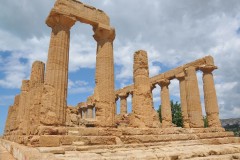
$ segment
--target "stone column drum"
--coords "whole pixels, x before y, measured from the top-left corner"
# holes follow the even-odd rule
[[[35,61],[32,65],[32,67],[30,79],[30,88],[36,87],[43,84],[44,82],[44,78],[45,64],[43,62],[39,61]]]
[[[162,128],[172,127],[172,116],[170,100],[169,89],[168,87],[170,83],[170,81],[166,79],[164,79],[160,81],[159,84],[161,88],[161,108],[162,124]]]
[[[133,75],[133,79],[134,85],[132,101],[132,115],[130,125],[134,127],[138,127],[142,128],[149,127],[159,127],[160,123],[158,118],[156,118],[157,114],[152,105],[153,104],[152,95],[149,76],[148,61],[148,59],[146,51],[140,50],[136,52],[135,52],[134,56]]]
[[[32,65],[32,68],[30,78],[30,86],[28,96],[29,100],[28,102],[29,118],[28,131],[30,135],[37,134],[39,134],[38,133],[37,129],[40,124],[40,111],[42,104],[42,99],[41,99],[43,91],[44,77],[45,65],[43,62],[39,61],[35,61]]]
[[[203,82],[204,96],[205,108],[207,116],[208,124],[209,127],[221,127],[221,123],[219,117],[219,111],[217,97],[214,82],[212,71],[218,68],[216,66],[208,65],[206,66],[201,66],[200,69],[203,73],[203,78],[202,76]]]
[[[119,94],[120,100],[120,115],[128,114],[127,113],[127,100],[128,94]]]
[[[98,27],[94,27],[93,29],[95,33],[93,37],[97,42],[96,68],[96,72],[95,79],[96,86],[94,92],[95,105],[96,113],[96,124],[94,125],[98,126],[107,127],[114,126],[115,120],[115,97],[114,76],[114,67],[113,46],[113,41],[115,38],[115,31],[113,28],[105,29]]]
[[[87,119],[87,106],[82,106],[82,117],[83,119]]]
[[[188,114],[190,122],[190,127],[193,128],[203,128],[204,126],[202,111],[200,97],[199,89],[198,84],[195,67],[189,66],[191,67],[186,68],[186,76],[187,74],[186,81],[187,100],[187,102]]]
[[[65,125],[66,116],[67,98],[68,76],[69,51],[70,32],[70,28],[75,24],[75,20],[71,18],[64,15],[50,15],[46,21],[47,25],[52,28],[51,38],[50,43],[47,63],[46,68],[45,85],[45,90],[46,92],[43,98],[44,104],[41,110],[41,123],[48,125]]]
[[[88,105],[87,108],[87,118],[88,118],[92,119],[93,117],[93,110],[94,106],[92,105]]]
[[[183,73],[181,73],[175,76],[179,81],[180,95],[181,105],[181,109],[183,121],[183,127],[186,128],[190,128],[189,123],[188,113],[187,108],[186,91],[186,87],[185,74]]]
[[[29,105],[28,100],[29,94],[28,94],[30,86],[30,81],[28,80],[24,80],[22,81],[21,92],[19,102],[19,112],[18,116],[19,126],[19,133],[22,134],[26,134],[28,121],[29,121]]]

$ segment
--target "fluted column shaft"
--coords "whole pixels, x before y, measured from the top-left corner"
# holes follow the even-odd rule
[[[19,133],[22,134],[26,134],[26,131],[28,127],[27,126],[29,122],[30,118],[29,120],[29,99],[28,101],[29,94],[28,94],[30,86],[30,81],[28,80],[24,80],[22,81],[21,92],[19,102],[19,112],[18,116],[19,126]]]
[[[96,72],[95,79],[96,86],[94,92],[95,103],[96,113],[96,125],[105,127],[109,126],[114,126],[115,120],[115,106],[116,108],[115,101],[115,97],[114,76],[114,67],[113,46],[113,41],[115,38],[115,30],[112,28],[109,30],[97,27],[96,28],[94,27],[93,29],[95,33],[93,37],[97,42],[96,68]]]
[[[93,106],[92,105],[88,105],[87,110],[87,118],[93,118]]]
[[[82,107],[82,117],[83,119],[87,119],[87,107]]]
[[[218,67],[214,66],[202,66],[204,67],[200,67],[200,69],[203,73],[203,78],[202,76],[203,82],[204,96],[205,108],[209,127],[221,127],[221,123],[219,117],[219,110],[217,98],[216,91],[215,87],[214,82],[212,71]]]
[[[43,62],[39,61],[35,61],[32,65],[32,67],[30,79],[30,88],[36,87],[43,84],[44,82],[44,78],[45,64]]]
[[[191,66],[186,69],[186,76],[187,74],[186,82],[187,100],[188,115],[189,117],[190,123],[190,127],[193,128],[203,128],[204,126],[202,114],[202,110],[201,105],[200,96],[198,84],[195,67],[194,67]]]
[[[119,95],[120,99],[120,115],[128,114],[127,113],[127,99],[128,95]]]
[[[189,121],[187,107],[186,92],[186,87],[185,74],[183,73],[176,75],[176,77],[179,81],[180,95],[181,105],[181,109],[183,121],[183,126],[184,128],[188,128],[190,127],[189,125]]]
[[[165,79],[161,81],[160,80],[159,84],[161,88],[161,109],[162,123],[162,127],[164,128],[171,127],[172,125],[172,116],[170,100],[169,90],[168,85],[169,87],[170,81]]]
[[[53,124],[64,125],[66,120],[67,93],[68,81],[68,73],[69,53],[70,31],[70,29],[75,22],[74,20],[68,17],[61,15],[53,15],[48,18],[46,22],[48,26],[52,28],[51,38],[50,43],[47,62],[46,69],[45,85],[53,87],[54,94],[50,95],[50,99],[46,107],[48,107],[46,117],[41,120],[45,124]]]

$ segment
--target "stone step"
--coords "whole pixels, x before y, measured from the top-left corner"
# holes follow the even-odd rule
[[[228,137],[232,137],[234,136],[232,132],[217,132],[215,133],[211,133],[183,134],[160,135],[132,135],[116,137],[117,136],[75,136],[73,141],[73,145],[78,146],[80,146],[77,144],[81,144],[81,146],[90,145],[107,145],[126,144],[133,144],[148,143],[165,142],[178,141],[191,140],[206,139],[219,138]]]
[[[176,143],[172,143],[169,145],[164,145],[144,146],[140,146],[132,148],[102,148],[90,150],[66,151],[64,155],[55,155],[55,157],[60,158],[64,160],[68,160],[69,157],[73,156],[77,159],[87,159],[91,160],[96,159],[100,160],[117,159],[115,160],[136,159],[140,160],[147,159],[171,159],[173,160],[178,159],[182,159],[198,160],[196,159],[212,160],[217,159],[218,156],[220,160],[222,159],[226,160],[227,159],[239,159],[240,149],[240,143],[230,144],[223,144],[219,145],[207,144],[200,144],[186,143],[182,145],[178,142]]]
[[[68,135],[90,136],[113,136],[132,135],[160,135],[179,134],[200,133],[219,132],[223,132],[226,130],[223,128],[182,128],[178,127],[166,128],[140,128],[142,129],[136,128],[129,128],[131,127],[125,128],[79,128],[69,127],[67,128],[68,132]]]
[[[219,155],[212,155],[205,157],[197,157],[191,158],[188,160],[239,160],[240,158],[240,153],[237,153],[233,154]]]
[[[95,150],[102,149],[111,149],[124,148],[127,150],[132,148],[147,147],[162,146],[162,147],[169,146],[175,146],[175,145],[179,146],[194,145],[213,144],[221,144],[236,143],[240,143],[240,138],[238,137],[223,137],[225,138],[220,138],[202,139],[195,140],[181,141],[172,141],[164,142],[146,143],[142,143],[136,144],[138,143],[131,144],[105,145],[74,145],[74,144],[70,146],[66,145],[60,146],[63,147],[65,151],[87,151],[91,152],[92,149],[95,153]]]

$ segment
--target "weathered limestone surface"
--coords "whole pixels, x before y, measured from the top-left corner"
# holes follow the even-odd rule
[[[209,65],[205,65],[207,66],[203,66],[200,68],[203,73],[203,82],[204,96],[205,108],[207,116],[208,122],[209,127],[221,127],[221,123],[219,117],[219,109],[218,105],[216,92],[215,88],[214,81],[212,73],[213,69],[214,70],[218,68],[215,66]]]
[[[67,126],[76,127],[79,125],[79,118],[80,120],[78,112],[78,108],[74,107],[72,107],[68,106],[66,110],[66,124]]]
[[[159,84],[161,88],[161,109],[162,123],[162,127],[164,128],[171,127],[172,125],[172,116],[170,100],[169,90],[168,85],[169,87],[170,82],[169,80],[163,79]]]
[[[67,103],[66,105],[67,98],[68,76],[69,51],[70,32],[70,28],[75,24],[75,20],[69,17],[62,15],[51,15],[46,22],[48,26],[52,28],[51,38],[50,43],[47,63],[46,70],[46,74],[44,86],[44,93],[42,101],[43,101],[43,106],[41,109],[41,123],[47,125],[64,125],[66,118],[66,111]]]
[[[115,98],[114,77],[114,68],[113,45],[113,41],[115,38],[115,30],[112,28],[109,30],[102,29],[98,27],[93,29],[95,30],[94,38],[97,42],[96,68],[95,82],[96,86],[94,92],[95,103],[96,115],[96,126],[108,127],[113,126],[114,126],[115,118]]]
[[[186,87],[185,74],[183,73],[176,75],[176,77],[179,81],[180,93],[181,107],[183,122],[183,126],[184,128],[188,128],[190,127],[189,124],[188,112],[187,107],[186,92]]]
[[[20,98],[19,99],[19,108],[18,119],[17,117],[19,124],[19,129],[18,127],[19,133],[20,134],[26,134],[27,123],[29,120],[29,116],[28,112],[29,110],[28,99],[29,93],[28,95],[29,90],[29,86],[30,84],[29,80],[23,80],[22,82]],[[25,133],[24,131],[25,129]]]
[[[200,128],[204,127],[203,119],[202,114],[202,110],[201,106],[199,89],[198,84],[195,67],[194,67],[191,66],[186,69],[186,76],[187,74],[186,81],[187,101],[188,114],[190,122],[190,127],[193,128]]]
[[[157,114],[152,105],[153,104],[152,99],[152,94],[150,86],[149,76],[148,63],[148,59],[147,54],[144,50],[140,50],[136,52],[135,51],[134,57],[133,74],[134,88],[132,102],[132,118],[130,122],[130,126],[143,128],[146,127],[160,127],[160,123],[158,118],[156,118]]]
[[[32,65],[32,69],[30,79],[30,88],[41,86],[42,86],[43,82],[44,84],[44,80],[45,64],[43,62],[39,61],[35,61]]]
[[[102,27],[108,28],[109,24],[109,17],[101,10],[96,8],[82,3],[82,2],[74,0],[57,0],[53,8],[50,13],[50,16],[56,14],[71,15],[72,18],[75,18],[79,20],[80,22],[89,24],[93,26],[100,24],[102,25]]]

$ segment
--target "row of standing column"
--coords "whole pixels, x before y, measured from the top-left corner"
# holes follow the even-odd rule
[[[175,76],[179,81],[180,95],[181,107],[183,122],[183,128],[203,128],[204,126],[202,110],[199,91],[198,82],[196,74],[196,68],[191,66],[187,68],[186,67],[185,71]],[[202,76],[203,83],[204,95],[205,109],[209,127],[221,127],[221,123],[219,119],[219,111],[216,92],[213,78],[212,71],[218,67],[211,65],[206,65],[199,68],[203,73],[203,78]],[[162,105],[161,103],[162,110],[161,108],[162,120],[162,128],[172,127],[172,117],[170,99],[169,88],[170,80],[161,79],[158,84],[161,88],[161,97]],[[122,115],[127,114],[127,97],[130,95],[126,93],[122,93],[118,95],[120,99],[120,114]]]
[[[183,121],[183,128],[203,128],[204,126],[200,96],[197,77],[196,74],[196,68],[191,66],[185,70],[185,73],[178,74],[176,77],[179,81],[181,105]],[[208,121],[208,127],[222,127],[219,118],[219,110],[217,100],[216,92],[212,72],[217,67],[208,65],[200,67],[200,69],[203,73],[203,82],[204,96],[205,108]],[[162,79],[159,83],[161,88],[161,92],[162,110],[161,108],[162,116],[162,127],[166,128],[172,126],[172,121],[170,101],[169,91],[168,87],[171,81]]]

